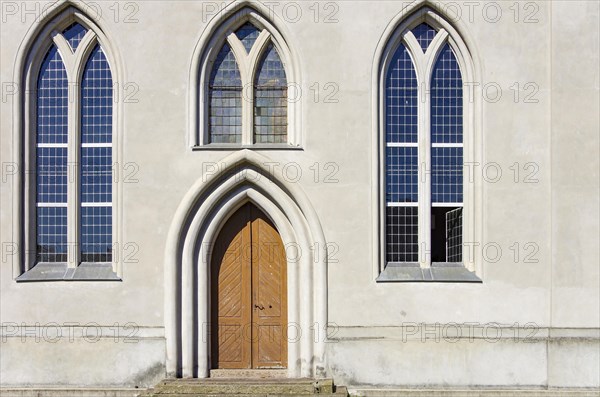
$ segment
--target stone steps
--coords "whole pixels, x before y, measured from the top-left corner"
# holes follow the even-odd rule
[[[348,397],[348,390],[344,387],[337,388],[335,393],[300,394],[284,392],[284,393],[275,392],[257,393],[250,394],[242,393],[244,394],[236,393],[197,393],[195,392],[182,394],[180,393],[170,393],[166,394],[162,392],[147,392],[138,396],[143,397],[196,397],[304,397],[311,396],[334,397]]]
[[[154,393],[148,394],[141,394],[140,397],[187,397],[258,397],[302,397],[311,396],[334,397],[348,397],[348,392],[345,387],[340,387],[335,393],[331,393],[305,394],[271,393],[249,394],[230,394],[232,393],[224,394],[200,394],[196,393],[186,394],[158,394]]]
[[[339,386],[335,388],[335,393],[301,394],[285,394],[268,392],[251,394],[208,394],[188,393],[178,394],[158,392],[154,390],[143,391],[139,389],[115,388],[62,388],[58,387],[32,388],[10,388],[4,387],[0,388],[0,397],[133,397],[142,396],[171,397],[189,397],[193,396],[204,397],[272,397],[277,396],[282,397],[304,397],[317,395],[325,397],[345,397],[349,394],[346,388]],[[600,389],[492,389],[488,388],[482,389],[434,389],[430,388],[412,389],[390,388],[376,388],[359,387],[350,389],[350,396],[371,397],[600,397]]]
[[[335,387],[331,379],[299,379],[277,378],[224,378],[192,379],[171,379],[162,381],[152,389],[139,395],[145,397],[181,397],[200,396],[204,397],[213,396],[260,397],[283,396],[289,397],[294,396],[327,396],[346,397],[348,393],[346,387]]]
[[[288,373],[287,369],[211,369],[209,378],[213,379],[215,378],[242,379],[262,379],[269,378],[286,379]]]
[[[143,389],[125,388],[78,388],[56,387],[42,387],[20,388],[8,388],[4,387],[0,389],[0,397],[137,397]]]
[[[538,389],[479,389],[466,390],[452,389],[397,389],[353,388],[350,392],[350,396],[365,397],[600,397],[600,390],[570,389],[546,389],[542,390]]]

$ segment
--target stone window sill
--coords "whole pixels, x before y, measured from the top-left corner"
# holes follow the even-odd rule
[[[18,282],[31,282],[54,281],[122,281],[120,277],[113,271],[112,263],[98,263],[90,262],[81,264],[75,268],[69,268],[66,263],[51,263],[44,262],[36,264],[33,268],[19,276],[16,280]]]
[[[465,268],[462,263],[433,263],[431,268],[421,268],[418,263],[388,263],[375,282],[439,282],[482,283],[482,280],[474,273]]]
[[[207,144],[205,145],[197,145],[192,147],[192,151],[198,151],[213,150],[217,151],[238,150],[248,149],[253,150],[292,150],[301,151],[304,149],[300,146],[294,146],[287,144],[254,144],[250,145],[232,144]]]

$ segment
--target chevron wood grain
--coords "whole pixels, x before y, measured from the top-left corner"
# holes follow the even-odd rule
[[[287,364],[287,267],[285,251],[281,238],[271,221],[257,208],[251,204],[245,204],[226,222],[215,243],[211,264],[212,289],[211,294],[212,307],[211,350],[213,361],[213,368],[233,369],[258,368],[285,368]]]

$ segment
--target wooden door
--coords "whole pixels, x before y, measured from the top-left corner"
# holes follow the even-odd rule
[[[252,204],[246,204],[235,213],[225,224],[216,240],[211,261],[212,301],[211,354],[213,368],[285,368],[287,364],[287,276],[285,251],[280,237],[274,226],[262,212]]]

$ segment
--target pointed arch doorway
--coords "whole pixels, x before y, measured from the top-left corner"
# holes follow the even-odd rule
[[[214,245],[211,262],[211,367],[217,369],[236,369],[287,368],[287,263],[285,250],[280,236],[270,219],[252,203],[246,203],[235,212],[226,222],[219,233]]]
[[[213,303],[211,297],[211,262],[214,244],[224,224],[241,205],[250,201],[267,214],[279,233],[286,249],[287,257],[287,376],[291,378],[325,376],[325,338],[321,337],[327,324],[327,243],[316,211],[300,186],[274,174],[266,165],[274,160],[264,155],[245,149],[233,153],[221,160],[223,167],[219,173],[206,173],[199,177],[184,196],[173,218],[167,238],[165,252],[165,328],[167,376],[189,378],[194,377],[209,378],[212,365],[211,332],[210,326]]]

